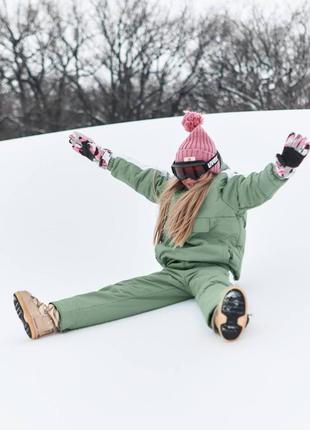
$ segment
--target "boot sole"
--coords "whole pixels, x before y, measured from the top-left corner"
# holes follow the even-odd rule
[[[222,338],[228,341],[233,341],[238,339],[242,333],[247,324],[248,320],[247,311],[247,302],[245,294],[240,288],[232,287],[225,294],[219,307],[218,321],[220,322],[219,327],[219,332]],[[230,292],[235,292],[235,301],[233,302],[228,296]]]
[[[21,294],[17,292],[13,295],[14,299],[14,305],[19,318],[20,318],[24,326],[24,328],[28,336],[32,339],[38,339],[37,332],[30,314],[27,309],[27,307],[24,302]]]

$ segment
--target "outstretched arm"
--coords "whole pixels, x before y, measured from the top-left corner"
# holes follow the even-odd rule
[[[143,168],[132,162],[120,157],[112,158],[108,166],[108,170],[110,170],[112,175],[125,183],[154,203],[158,203],[159,197],[170,177],[168,173],[152,168]]]
[[[168,173],[152,168],[142,168],[132,162],[120,157],[113,157],[113,152],[109,149],[100,147],[90,138],[78,132],[75,132],[69,136],[69,142],[71,143],[74,150],[92,161],[96,162],[101,168],[110,170],[113,176],[125,183],[154,203],[157,203],[160,195],[166,183],[170,178]]]
[[[309,141],[304,137],[299,134],[291,133],[286,140],[282,154],[277,154],[275,162],[269,164],[259,173],[254,172],[246,177],[242,175],[235,175],[229,178],[222,191],[222,198],[227,204],[236,210],[244,210],[256,207],[262,204],[271,198],[280,187],[295,173],[296,169],[300,164],[308,153],[310,148]]]

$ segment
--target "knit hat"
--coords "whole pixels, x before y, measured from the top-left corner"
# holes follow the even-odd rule
[[[203,117],[200,113],[188,111],[184,111],[185,114],[182,120],[182,124],[186,131],[190,132],[189,136],[186,138],[180,146],[176,154],[175,162],[181,162],[201,160],[207,162],[213,158],[217,154],[217,149],[212,139],[202,127]],[[221,168],[221,164],[219,160],[210,170],[211,172],[216,173],[220,172]]]

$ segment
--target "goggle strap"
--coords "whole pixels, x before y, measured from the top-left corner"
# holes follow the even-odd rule
[[[217,152],[213,158],[206,163],[207,165],[208,170],[212,168],[213,166],[219,162],[219,153]]]

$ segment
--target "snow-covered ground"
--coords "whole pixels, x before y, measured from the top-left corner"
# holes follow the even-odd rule
[[[252,314],[251,323],[240,341],[229,344],[222,341],[205,324],[200,310],[193,300],[105,324],[47,337],[34,341],[27,337],[13,307],[12,295],[15,290],[26,289],[46,302],[94,290],[118,281],[160,270],[153,253],[152,238],[158,207],[72,150],[68,141],[68,131],[0,142],[1,209],[0,214],[0,350],[0,427],[5,430],[106,429],[164,429],[211,428],[236,430],[277,429],[309,429],[310,339],[309,225],[310,213],[310,158],[305,160],[291,180],[266,204],[248,212],[247,242],[242,275],[238,284],[247,290]],[[287,136],[292,130],[310,136],[309,110],[250,112],[205,115],[205,128],[214,139],[223,159],[231,168],[244,174],[261,170],[281,150]],[[177,149],[186,135],[179,118],[126,123],[81,130],[118,155],[126,156],[146,165],[169,170]]]

